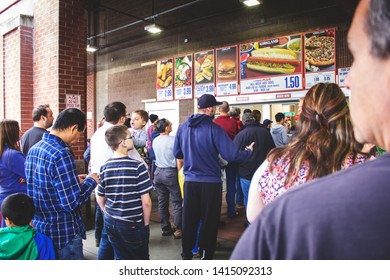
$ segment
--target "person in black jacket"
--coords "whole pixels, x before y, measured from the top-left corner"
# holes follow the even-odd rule
[[[239,166],[239,170],[238,172],[240,180],[241,187],[244,195],[244,204],[245,208],[247,207],[248,195],[249,188],[251,181],[251,179],[257,169],[266,158],[268,153],[271,149],[275,147],[274,142],[270,133],[267,129],[261,126],[256,120],[253,113],[245,113],[242,118],[242,119],[244,125],[241,131],[238,133],[233,141],[238,147],[240,150],[244,150],[247,145],[253,142],[256,142],[256,147],[251,155],[249,160],[241,163]]]

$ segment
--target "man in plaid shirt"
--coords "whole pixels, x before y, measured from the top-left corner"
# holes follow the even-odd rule
[[[85,114],[76,108],[67,108],[59,114],[50,133],[44,135],[42,140],[32,147],[27,154],[26,162],[27,194],[33,198],[36,210],[33,222],[37,231],[50,237],[56,250],[56,259],[83,259],[83,248],[82,239],[86,238],[85,228],[81,217],[81,206],[87,201],[98,182],[98,175],[94,173],[89,175],[78,175],[73,155],[69,148],[72,143],[77,141],[84,130],[86,119]]]

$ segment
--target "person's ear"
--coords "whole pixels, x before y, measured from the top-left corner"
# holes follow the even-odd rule
[[[78,131],[78,125],[76,124],[72,126],[71,125],[71,130],[72,134],[79,132]]]

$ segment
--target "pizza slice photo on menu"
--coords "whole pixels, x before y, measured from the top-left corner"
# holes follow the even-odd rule
[[[335,59],[334,55],[335,53],[335,44],[333,36],[313,35],[305,39],[305,66],[306,70],[314,72],[321,70],[326,67],[334,65]]]

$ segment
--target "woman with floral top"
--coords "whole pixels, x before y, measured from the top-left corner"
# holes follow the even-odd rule
[[[349,108],[344,94],[337,84],[331,83],[320,83],[313,86],[307,93],[304,99],[296,136],[288,145],[271,150],[266,160],[258,169],[253,176],[249,192],[247,216],[250,223],[259,214],[263,207],[271,202],[278,196],[282,194],[292,187],[299,185],[316,178],[325,176],[342,169],[348,168],[354,164],[361,163],[368,159],[369,155],[361,152],[363,146],[356,141],[353,132]]]

